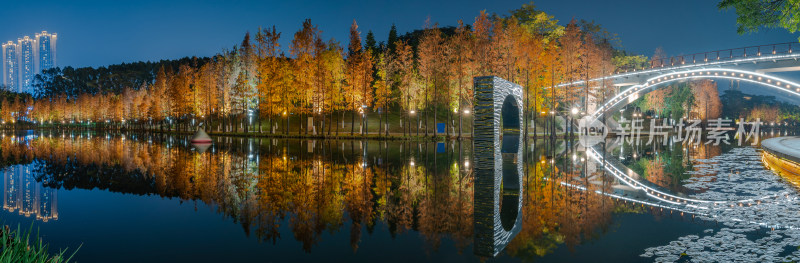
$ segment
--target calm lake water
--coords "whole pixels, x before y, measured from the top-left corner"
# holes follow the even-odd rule
[[[522,155],[503,153],[503,170],[485,166],[469,141],[440,143],[409,141],[323,141],[284,139],[217,138],[214,145],[203,150],[189,144],[188,137],[110,133],[29,132],[0,134],[0,156],[3,162],[3,220],[7,225],[38,228],[45,241],[58,248],[82,246],[75,258],[79,262],[166,262],[185,261],[208,262],[323,262],[481,262],[491,257],[496,262],[563,262],[567,261],[638,262],[685,260],[721,260],[745,257],[758,260],[797,259],[800,236],[800,219],[795,219],[800,206],[794,186],[762,165],[758,147],[697,145],[687,147],[679,144],[635,145],[614,143],[614,139],[587,149],[572,141],[554,140],[531,142],[521,148]],[[790,132],[768,131],[762,138]],[[622,172],[621,176],[609,172],[603,165]],[[521,176],[519,186],[509,174]]]

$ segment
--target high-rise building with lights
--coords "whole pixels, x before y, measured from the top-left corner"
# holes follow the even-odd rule
[[[20,63],[20,81],[19,92],[25,92],[32,93],[34,76],[38,73],[36,65],[37,58],[36,57],[37,45],[36,41],[28,36],[18,39]]]
[[[37,59],[38,65],[37,73],[57,66],[56,63],[56,45],[57,35],[54,33],[51,34],[46,31],[41,31],[43,32],[35,34],[35,39],[37,43],[38,47],[38,61]]]
[[[19,70],[18,45],[12,41],[8,41],[7,43],[2,44],[2,50],[3,70],[2,74],[3,78],[2,84],[10,90],[14,91],[18,90],[19,80]]]
[[[3,49],[2,60],[3,58],[3,79],[2,84],[12,91],[21,92],[33,93],[33,86],[36,74],[40,73],[44,70],[56,67],[56,46],[57,34],[43,31],[34,35],[34,38],[27,36],[18,39],[16,43],[9,41],[2,45]]]

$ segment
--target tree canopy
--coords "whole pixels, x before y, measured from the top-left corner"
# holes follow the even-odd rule
[[[723,0],[718,3],[718,8],[722,10],[734,9],[737,15],[737,33],[742,34],[752,32],[757,32],[762,28],[783,28],[794,34],[800,27],[800,1],[794,0]]]

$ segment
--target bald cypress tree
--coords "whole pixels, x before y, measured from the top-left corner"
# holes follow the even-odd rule
[[[398,43],[396,43],[398,39],[396,26],[393,24],[390,29],[388,38],[387,43],[387,48],[389,52],[390,55],[395,55],[397,44]]]

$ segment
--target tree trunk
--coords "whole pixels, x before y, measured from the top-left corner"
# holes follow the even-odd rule
[[[403,133],[403,137],[409,136],[407,135],[409,134],[405,131],[407,131],[409,126],[410,126],[408,122],[409,117],[407,113],[403,112],[401,113],[400,114],[400,118],[398,118],[400,121],[400,127],[402,127]],[[405,121],[406,126],[403,126],[403,120],[405,120]]]
[[[384,127],[386,137],[390,136],[389,135],[389,123],[388,119],[389,115],[388,106],[387,109],[385,112],[385,119],[386,127]]]
[[[334,119],[335,114],[332,111],[330,114],[329,122],[327,128],[328,128],[327,135],[330,136],[331,134],[331,126],[335,125],[333,121]]]
[[[433,104],[434,110],[433,110],[434,130],[433,135],[434,139],[437,136],[438,132],[438,125],[437,121],[438,109],[438,102],[437,84],[436,86],[434,81],[434,85]]]
[[[342,112],[341,118],[337,119],[336,127],[336,131],[335,133],[338,138],[339,134],[339,130],[341,125],[340,123],[343,123],[345,114],[346,113]]]
[[[459,109],[459,115],[458,113],[459,122],[458,137],[460,140],[463,136],[462,130],[463,128],[463,113],[462,115],[463,110]]]
[[[320,128],[317,133],[317,136],[325,137],[326,135],[326,129],[328,125],[327,124],[328,116],[324,114],[320,113],[319,115],[320,119],[318,122]]]
[[[355,112],[354,110],[351,114],[351,130],[350,135],[353,136],[354,132],[355,116]]]
[[[416,136],[419,137],[419,130],[421,125],[420,120],[420,118],[418,114],[417,116],[417,123],[416,132]]]
[[[449,109],[448,111],[448,117],[447,122],[445,127],[450,126],[448,125],[452,124],[452,113],[449,112]],[[446,137],[450,138],[450,129],[446,129]]]
[[[430,108],[428,102],[428,95],[427,88],[426,86],[425,93],[425,101],[426,105],[425,112],[425,120],[426,126],[424,130],[425,131],[425,135],[427,138],[428,134],[428,112]]]

